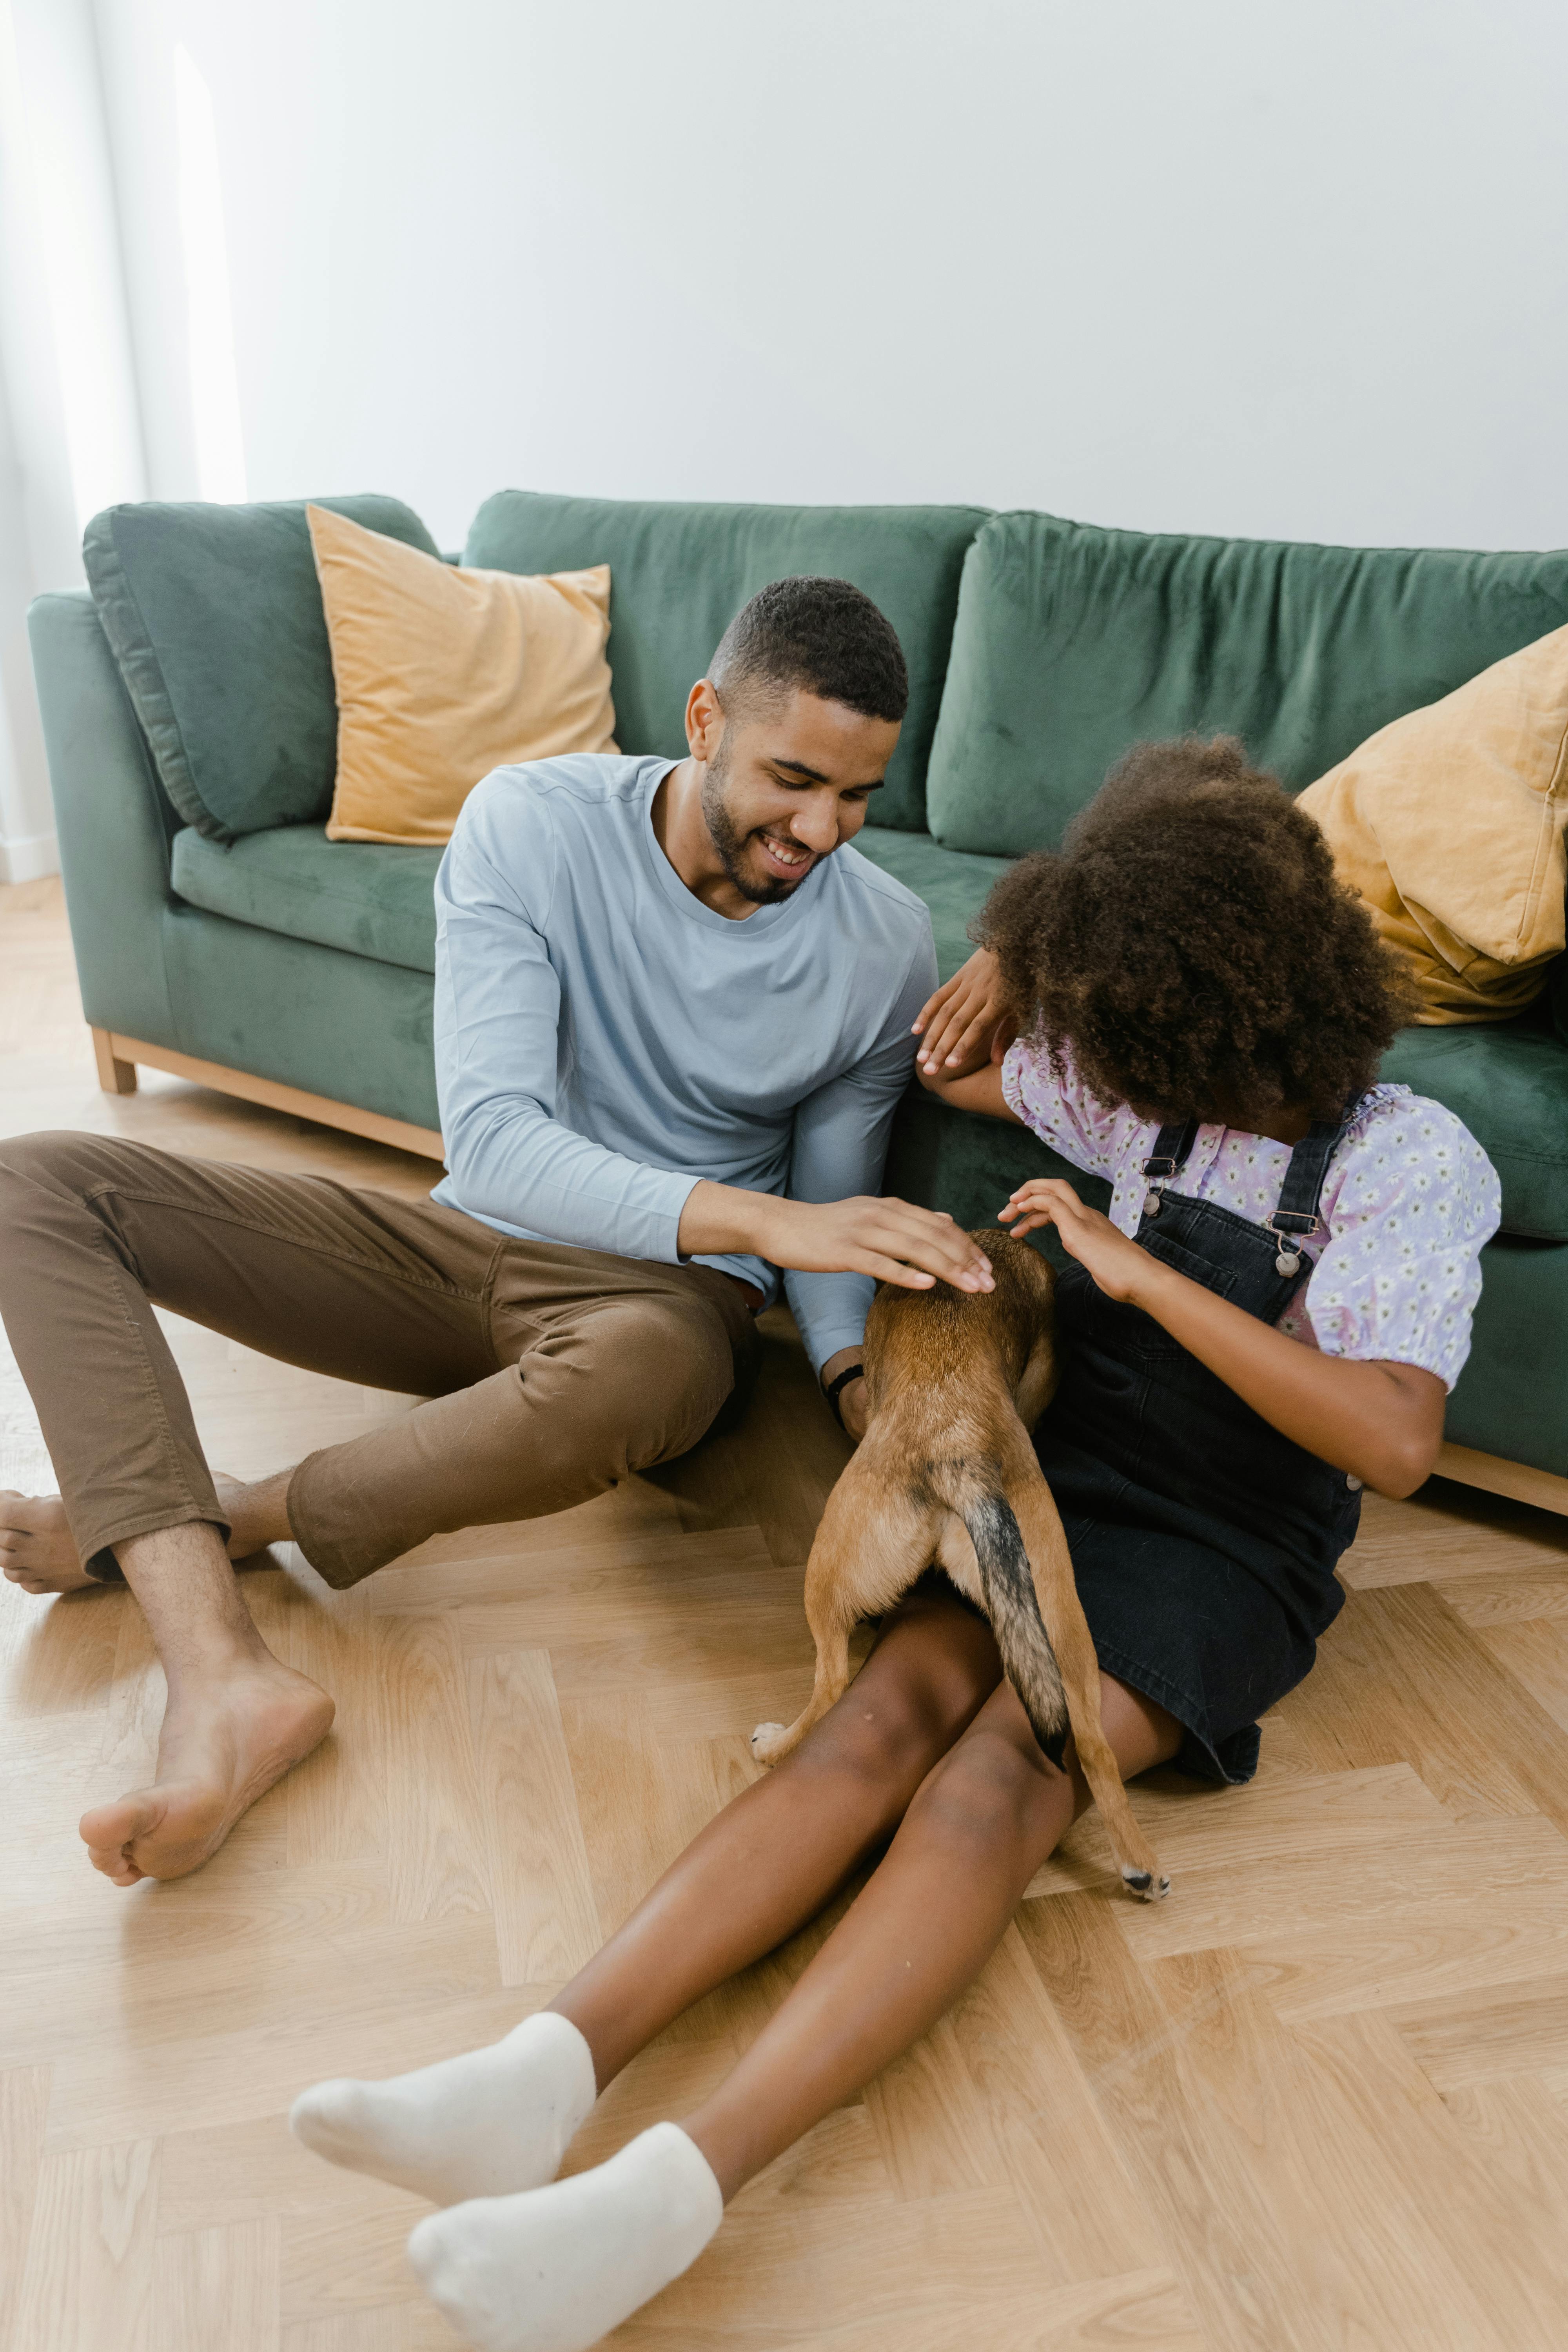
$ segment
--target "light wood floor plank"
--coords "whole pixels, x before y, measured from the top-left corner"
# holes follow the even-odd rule
[[[1430,1585],[1409,1585],[1353,1593],[1320,1646],[1317,1667],[1292,1699],[1300,1711],[1313,1715],[1351,1768],[1408,1762],[1455,1816],[1542,1811],[1568,1828],[1568,1737],[1499,1666],[1471,1631]]]
[[[1568,1616],[1542,1615],[1525,1621],[1489,1623],[1477,1628],[1478,1635],[1489,1654],[1512,1680],[1527,1692],[1563,1731],[1568,1733]]]
[[[697,2264],[647,2307],[641,2324],[665,2328],[721,2326],[760,2310],[787,2315],[800,2333],[900,2319],[908,2326],[965,2311],[973,2325],[977,2297],[1049,2292],[1036,2241],[1017,2204],[1005,2191],[960,2192],[921,2203],[821,2202],[805,2213],[764,2207],[734,2212]]]
[[[1241,1871],[1253,1862],[1279,1857],[1336,1855],[1406,1841],[1416,1843],[1451,1826],[1451,1818],[1407,1763],[1356,1770],[1268,1777],[1237,1790],[1200,1786],[1174,1774],[1151,1774],[1131,1790],[1132,1807],[1173,1877],[1198,1869],[1226,1866]],[[1097,1811],[1082,1818],[1030,1884],[1029,1897],[1088,1887],[1120,1895],[1120,1880]]]
[[[501,1977],[507,1985],[563,1982],[591,1958],[602,1940],[573,1777],[549,1656],[541,1650],[518,1650],[500,1655],[484,1654],[470,1661],[468,1685]]]
[[[0,2073],[0,2346],[9,2345],[28,2243],[44,2146],[50,2074],[47,2066],[12,2068]]]
[[[1308,1853],[1297,1858],[1276,1853],[1182,1872],[1180,1903],[1118,1906],[1116,1922],[1141,1960],[1220,1946],[1276,1949],[1286,1968],[1297,1954],[1304,1975],[1310,1978],[1325,1954],[1331,1968],[1336,1951],[1355,1971],[1354,1953],[1368,1939],[1379,1948],[1447,1927],[1462,1936],[1475,1933],[1478,1914],[1487,1918],[1489,1950],[1528,1938],[1554,1943],[1557,1919],[1568,1937],[1562,1895],[1568,1845],[1557,1825],[1534,1815],[1455,1822],[1445,1814],[1437,1830],[1365,1844],[1349,1843],[1343,1853]]]
[[[469,1914],[489,1916],[492,1910],[489,1863],[460,1644],[455,1622],[444,1617],[384,1620],[379,1648],[384,1732],[381,1753],[384,1774],[386,1844],[394,1917],[409,1922]]]
[[[13,2352],[160,2352],[152,2327],[158,2150],[155,2139],[147,2138],[45,2156],[41,2165],[13,2336]]]
[[[1017,1928],[1012,1928],[977,1982],[958,2002],[953,2020],[956,2040],[979,2100],[983,2118],[1044,2252],[1052,2277],[1064,2285],[1161,2268],[1161,2241],[1090,2089],[1073,2047]]]
[[[1454,2090],[1501,2077],[1568,2067],[1568,1973],[1495,1990],[1488,1990],[1390,2009],[1389,2017],[1418,2064],[1441,2091]]]
[[[282,2112],[240,2122],[168,2132],[161,2142],[158,2232],[182,2235],[211,2228],[226,2229],[282,2217],[332,2218],[351,2223],[363,2217],[401,2216],[405,2231],[428,2210],[424,2200],[363,2175],[323,2165],[290,2136]]]
[[[992,2112],[968,2071],[953,2017],[947,2016],[868,2086],[864,2095],[891,2179],[901,2200],[911,2201],[1008,2185],[1008,2177]]]
[[[721,2326],[664,2324],[653,2317],[638,2317],[605,2340],[613,2352],[973,2352],[981,2340],[986,2352],[1207,2352],[1182,2288],[1168,2272],[1148,2272],[1068,2288],[987,2296],[973,2311],[909,2310],[867,2322],[837,2326],[791,2328],[787,2315]],[[977,2336],[977,2314],[983,2310],[984,2337]]]
[[[338,1705],[333,1727],[324,1741],[283,1783],[289,1865],[351,1861],[386,1853],[389,1833],[386,1805],[388,1727],[383,1703],[384,1623],[368,1613],[358,1589],[322,1606],[302,1606],[292,1612],[281,1653],[289,1664],[329,1690]]]
[[[262,2220],[159,2236],[155,2251],[152,2334],[157,2352],[279,2352],[280,2322],[279,2227],[275,2221]]]
[[[1384,2016],[1363,2014],[1307,2022],[1294,2032],[1407,2181],[1417,2184],[1423,2215],[1440,2232],[1447,2258],[1462,2272],[1504,2342],[1538,2352],[1556,2352],[1568,2284],[1568,2184],[1559,2154],[1568,2121],[1543,2116],[1522,2095],[1532,2092],[1541,2109],[1552,2110],[1552,2099],[1530,2078],[1474,2087],[1439,2097],[1396,2028]]]
[[[1365,1493],[1358,1540],[1342,1564],[1342,1580],[1352,1589],[1363,1590],[1414,1582],[1474,1586],[1479,1599],[1486,1585],[1536,1567],[1568,1570],[1568,1528],[1555,1516],[1504,1497],[1438,1478],[1431,1481],[1410,1504]]]
[[[1325,2352],[1340,2344],[1319,2301],[1314,2270],[1300,2273],[1294,2236],[1255,2172],[1250,2147],[1214,2128],[1199,2071],[1188,2060],[1184,2042],[1196,2020],[1173,2018],[1123,1942],[1104,1897],[1077,1893],[1026,1908],[1020,1924],[1031,1958],[1062,2021],[1173,2271],[1183,2279],[1212,2352]],[[1216,2012],[1226,2005],[1222,1991],[1213,1997]]]
[[[1251,1990],[1233,1954],[1213,1951],[1181,1955],[1152,1964],[1149,1977],[1182,2039],[1183,2058],[1194,2091],[1194,2117],[1206,2142],[1225,2141],[1268,2210],[1285,2243],[1297,2305],[1297,2332],[1332,2345],[1362,2342],[1385,2352],[1503,2352],[1518,2339],[1489,2313],[1452,2261],[1417,2183],[1405,2177],[1376,2117],[1372,2118]],[[1369,2210],[1381,2216],[1375,2240],[1363,2230]]]

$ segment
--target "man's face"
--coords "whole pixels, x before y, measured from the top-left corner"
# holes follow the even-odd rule
[[[898,741],[899,722],[871,719],[797,688],[772,701],[726,714],[710,687],[696,689],[691,709],[693,752],[703,764],[701,810],[716,850],[732,886],[752,903],[766,904],[790,897],[823,858],[859,831]]]

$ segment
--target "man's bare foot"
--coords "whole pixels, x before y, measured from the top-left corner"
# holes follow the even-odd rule
[[[248,1807],[321,1742],[334,1719],[335,1703],[320,1686],[263,1652],[240,1656],[218,1677],[204,1677],[172,1691],[160,1738],[156,1780],[152,1786],[84,1813],[79,1827],[94,1866],[117,1885],[129,1887],[145,1877],[166,1879],[186,1874],[211,1857]]]
[[[0,1490],[0,1568],[6,1580],[35,1594],[51,1595],[102,1586],[101,1580],[89,1576],[82,1566],[70,1533],[63,1504],[59,1496],[26,1496],[10,1490]],[[286,1515],[279,1532],[276,1528],[283,1496],[271,1501],[273,1490],[286,1486],[290,1472],[252,1486],[218,1472],[213,1479],[218,1500],[234,1525],[226,1549],[236,1562],[260,1561],[269,1542],[289,1540]],[[253,1506],[257,1498],[267,1498],[270,1507],[259,1513]]]

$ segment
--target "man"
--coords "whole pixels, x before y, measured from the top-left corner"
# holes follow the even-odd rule
[[[687,707],[688,760],[580,756],[496,772],[469,796],[437,877],[437,1066],[449,1172],[427,1204],[67,1132],[0,1145],[0,1307],[63,1488],[60,1498],[0,1497],[0,1559],[9,1579],[37,1593],[124,1578],[146,1614],[169,1680],[155,1784],[83,1816],[92,1862],[118,1885],[181,1874],[205,1861],[249,1804],[325,1736],[333,1702],[270,1654],[252,1623],[230,1562],[291,1538],[329,1581],[346,1587],[437,1532],[561,1510],[694,1444],[748,1372],[754,1313],[784,1285],[820,1377],[853,1435],[865,1426],[858,1350],[872,1279],[988,1288],[987,1262],[947,1217],[872,1195],[914,1050],[910,1025],[935,982],[930,923],[921,901],[848,848],[895,748],[908,688],[899,642],[878,608],[846,582],[795,578],[765,588],[732,623]],[[154,1305],[325,1374],[429,1397],[406,1418],[250,1486],[212,1479]]]

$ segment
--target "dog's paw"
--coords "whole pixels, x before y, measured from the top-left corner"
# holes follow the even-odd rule
[[[765,1765],[771,1761],[778,1748],[786,1728],[782,1723],[771,1722],[757,1726],[750,1737],[750,1748],[754,1760]]]
[[[1123,1867],[1121,1874],[1128,1891],[1138,1899],[1152,1903],[1163,1899],[1169,1894],[1171,1882],[1165,1875]]]

